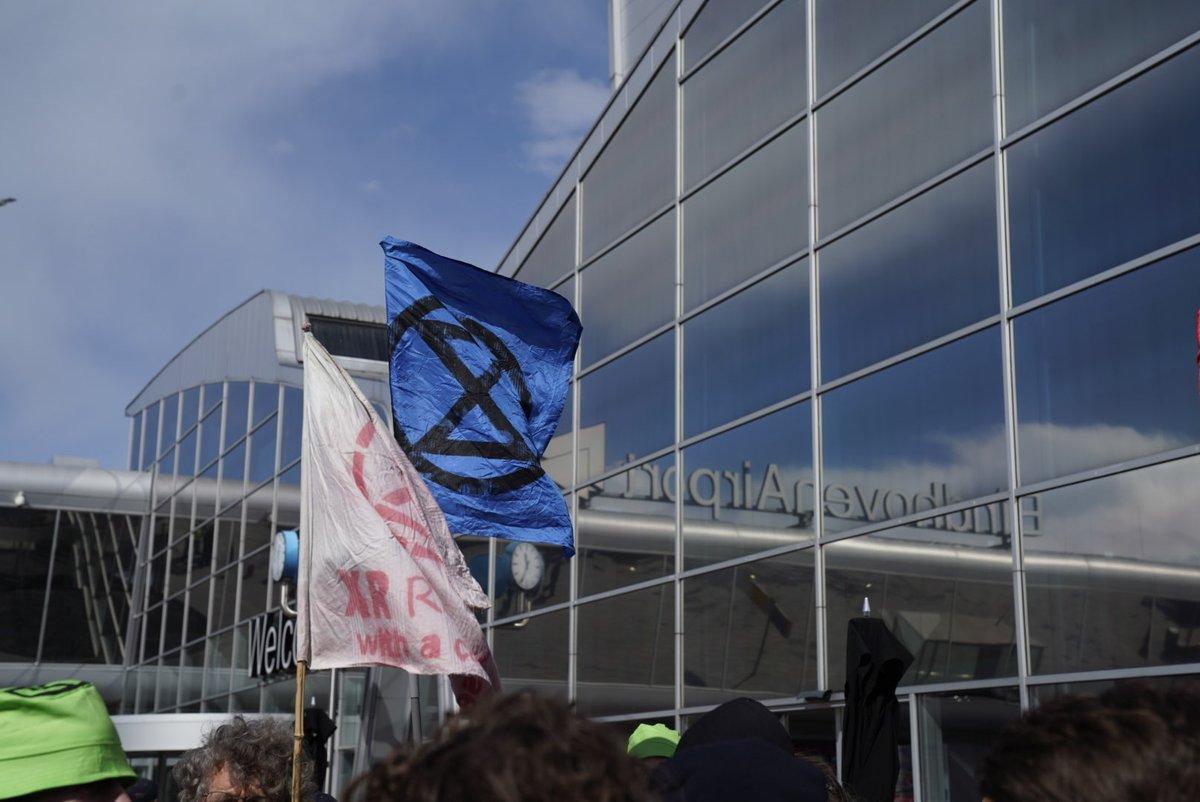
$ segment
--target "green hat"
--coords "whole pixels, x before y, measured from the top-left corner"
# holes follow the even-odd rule
[[[639,759],[654,757],[660,757],[669,758],[675,753],[676,747],[680,739],[679,733],[663,724],[640,724],[630,736],[628,740],[627,750],[630,756]]]
[[[0,799],[18,797],[38,791],[114,779],[127,785],[138,777],[129,765],[101,695],[92,684],[76,680],[62,680],[39,686],[0,688]]]

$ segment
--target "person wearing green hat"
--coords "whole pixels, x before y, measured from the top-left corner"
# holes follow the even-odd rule
[[[61,680],[37,686],[0,688],[0,800],[26,802],[130,802],[124,789],[139,777],[130,767],[102,697],[92,684],[78,680]]]
[[[632,757],[641,760],[648,770],[661,762],[674,754],[681,736],[677,731],[661,723],[647,724],[640,724],[629,737],[627,745],[628,754]]]

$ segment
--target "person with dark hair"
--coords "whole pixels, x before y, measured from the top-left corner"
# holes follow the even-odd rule
[[[1006,728],[982,765],[980,787],[984,799],[993,802],[1069,802],[1076,799],[1091,802],[1193,802],[1200,794],[1200,686],[1162,690],[1142,682],[1117,686],[1098,697],[1079,695],[1056,696]]]
[[[400,749],[358,779],[342,798],[367,802],[634,802],[649,802],[643,778],[616,730],[582,717],[563,702],[525,691],[486,701],[448,721],[431,741],[411,751]]]
[[[138,778],[126,759],[118,734],[99,691],[89,683],[78,680],[62,680],[35,686],[0,688],[0,800],[7,802],[130,802],[125,789]]]
[[[790,735],[774,713],[757,701],[747,698],[737,698],[724,703],[695,721],[682,735],[674,755],[654,769],[650,776],[651,784],[665,802],[740,802],[745,799],[760,802],[824,802],[837,797],[819,766],[795,756]]]
[[[238,716],[208,733],[200,747],[185,753],[172,771],[179,793],[178,802],[291,802],[292,764],[294,737],[291,725],[284,720],[264,718],[248,720]],[[312,802],[316,790],[312,778],[312,763],[302,751],[300,797],[293,802]]]

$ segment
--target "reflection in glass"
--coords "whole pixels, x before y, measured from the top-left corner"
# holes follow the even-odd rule
[[[159,422],[159,404],[156,402],[147,408],[145,412],[145,425],[143,437],[142,459],[141,464],[146,471],[154,465],[157,454]]]
[[[495,568],[496,590],[494,597],[494,616],[496,620],[518,616],[534,610],[569,601],[571,564],[566,560],[562,548],[556,545],[533,543],[541,562],[540,575],[531,588],[520,587],[519,581],[531,582],[538,573],[536,567],[518,575],[520,569],[527,568],[525,560],[513,558],[518,544],[514,542],[497,541],[497,551]],[[482,567],[486,570],[486,551],[476,560],[482,560]],[[486,575],[482,575],[480,585],[486,587]],[[537,561],[530,561],[530,565],[535,565]]]
[[[302,437],[303,411],[303,390],[293,387],[285,387],[283,399],[282,428],[281,435],[282,439],[280,461],[281,467],[289,465],[300,457]]]
[[[222,402],[224,389],[222,383],[212,383],[203,385],[202,403],[201,407],[202,413],[206,413]]]
[[[1189,101],[1200,93],[1200,47],[1190,49],[1012,146],[1008,151],[1009,204],[1013,297],[1017,305],[1200,232],[1200,161],[1195,154],[1195,144],[1200,137],[1200,104]]]
[[[161,430],[162,432],[158,451],[161,453],[173,446],[177,438],[178,411],[180,400],[178,394],[172,394],[163,399],[162,406]]]
[[[226,401],[224,447],[227,448],[246,433],[249,401],[249,382],[228,382],[228,392]]]
[[[521,281],[546,287],[551,285],[575,267],[575,243],[576,205],[575,194],[572,195],[560,210],[518,270],[515,277]]]
[[[996,231],[994,165],[990,158],[829,245],[819,252],[821,369],[826,382],[999,313]]]
[[[647,710],[669,709],[673,707],[675,658],[673,584],[666,584],[581,605],[577,609],[577,707],[582,714],[590,717]]]
[[[1026,484],[1200,442],[1200,417],[1197,406],[1194,324],[1200,291],[1200,250],[1192,249],[1016,318],[1014,334],[1021,483]]]
[[[222,501],[227,502],[240,495],[242,491],[242,484],[245,477],[246,444],[243,440],[221,460],[222,470]]]
[[[253,389],[253,410],[251,424],[256,424],[275,411],[278,406],[278,385],[255,381]]]
[[[197,422],[198,418],[200,395],[200,386],[186,389],[182,394],[182,401],[180,431],[185,433]]]
[[[838,541],[825,546],[827,616],[830,644],[844,644],[849,619],[861,615],[864,599],[869,599],[872,617],[881,618],[915,658],[899,684],[908,685],[1017,676],[1017,658],[1013,607],[1012,562],[1007,521],[997,520],[998,504],[936,517],[880,533]],[[829,687],[841,688],[846,676],[845,651],[835,650],[830,654]]]
[[[950,802],[977,802],[980,798],[978,772],[984,759],[1005,727],[1021,715],[1019,692],[1014,686],[990,689],[925,695],[919,699],[918,720],[919,741],[921,745],[920,772],[923,799]]]
[[[493,652],[502,670],[505,683],[514,687],[533,690],[565,698],[568,669],[568,639],[569,611],[561,610],[549,614],[533,616],[494,628]]]
[[[986,147],[992,140],[991,80],[988,3],[977,1],[907,48],[816,112],[821,235],[828,235]]]
[[[805,401],[691,446],[683,452],[684,479],[681,490],[683,498],[685,569],[764,550],[809,541],[814,528],[811,502],[812,468],[811,406]]]
[[[801,121],[683,203],[684,228],[683,239],[685,307],[690,309],[806,247],[808,243],[807,121]]]
[[[684,36],[684,53],[685,69],[690,70],[716,46],[723,41],[755,13],[766,4],[766,0],[715,0],[705,3],[689,25]]]
[[[951,5],[954,0],[906,0],[898,3],[891,0],[816,0],[815,12],[816,46],[816,85],[819,98],[892,47],[898,44]]]
[[[826,483],[822,494],[826,530],[837,532],[998,491],[1007,487],[1000,333],[993,327],[833,390],[823,397],[823,451]]]
[[[1005,0],[1003,12],[1006,120],[1010,131],[1015,131],[1190,34],[1200,28],[1200,5],[1190,0],[1156,0],[1152,10],[1137,0],[1089,0],[1085,3],[1049,2],[1042,0]]]
[[[817,687],[817,663],[813,587],[813,551],[809,549],[774,558],[688,578],[684,583],[684,705],[691,706],[720,703],[734,695],[762,698],[794,696]]]
[[[178,452],[177,474],[182,477],[186,477],[195,475],[197,451],[197,432],[194,428],[182,438]]]
[[[579,491],[578,543],[580,563],[579,594],[585,596],[667,575],[675,570],[675,505],[677,482],[674,455],[668,455],[597,483]]]
[[[591,453],[586,463],[580,463],[581,478],[592,476],[631,460],[630,455],[643,455],[669,445],[674,440],[674,334],[667,332],[579,380],[581,415],[579,437],[590,442]]]
[[[684,82],[683,163],[685,189],[689,189],[786,120],[804,111],[807,103],[804,3],[797,0],[784,0]]]
[[[668,55],[647,88],[628,113],[584,178],[582,188],[582,256],[587,259],[671,201],[675,191],[675,148],[676,130],[674,57]]]
[[[207,416],[200,424],[200,442],[199,465],[201,470],[216,461],[219,451],[221,417],[219,409]]]
[[[141,442],[143,413],[139,412],[132,419],[132,436],[129,463],[129,469],[135,471],[140,470]]]
[[[273,476],[275,471],[276,434],[278,418],[274,416],[251,434],[251,446],[249,478],[251,485],[255,485]]]
[[[802,259],[684,323],[684,436],[689,437],[810,388],[808,262]]]
[[[589,365],[670,321],[674,315],[676,216],[672,210],[581,271],[580,316],[584,326],[580,347],[583,366]]]
[[[1039,674],[1200,662],[1200,534],[1196,528],[1195,489],[1200,478],[1200,458],[1193,457],[1041,493],[1020,500],[1033,672]]]

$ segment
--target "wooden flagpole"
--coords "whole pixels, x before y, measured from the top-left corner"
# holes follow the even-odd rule
[[[296,688],[294,708],[295,712],[294,727],[293,761],[292,770],[291,793],[290,800],[300,800],[301,754],[304,734],[303,727],[303,710],[304,688],[306,672],[306,661],[296,660]]]

